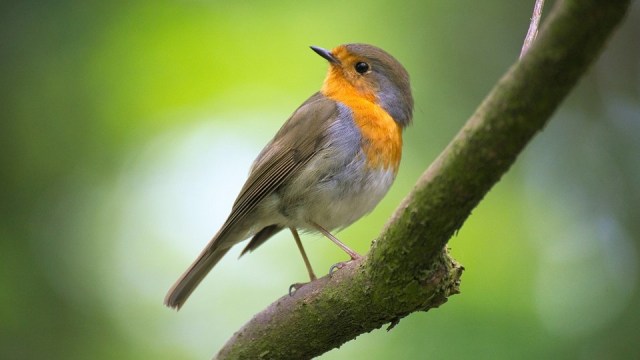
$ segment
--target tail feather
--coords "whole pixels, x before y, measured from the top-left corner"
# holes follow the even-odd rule
[[[242,251],[240,257],[249,252],[251,252],[261,245],[274,235],[282,230],[283,227],[275,224],[266,227],[261,230],[255,235],[253,237],[248,244]]]
[[[207,247],[199,256],[196,260],[185,272],[169,291],[164,300],[164,304],[169,307],[179,310],[197,286],[209,272],[229,250],[231,248],[217,248],[212,251],[208,245]]]

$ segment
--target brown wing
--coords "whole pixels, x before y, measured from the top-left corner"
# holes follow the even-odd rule
[[[234,204],[231,214],[219,232],[218,239],[224,242],[225,234],[231,229],[256,207],[256,205],[289,179],[316,154],[325,142],[326,129],[338,113],[336,102],[317,92],[298,108],[282,127],[257,158],[247,180]]]
[[[231,214],[216,236],[209,243],[194,262],[185,272],[169,291],[165,298],[165,304],[170,307],[179,309],[206,275],[239,239],[228,236],[235,226],[247,216],[261,201],[298,172],[322,147],[325,142],[324,136],[327,128],[337,116],[337,106],[335,102],[317,93],[300,106],[282,127],[271,142],[258,157],[253,166],[250,175],[234,205]],[[266,227],[271,230],[263,231],[254,245],[258,245],[280,229],[270,227]],[[221,246],[226,240],[232,243]]]

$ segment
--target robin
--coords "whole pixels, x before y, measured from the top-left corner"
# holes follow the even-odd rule
[[[408,73],[396,59],[382,49],[366,44],[345,44],[329,50],[314,46],[310,48],[329,62],[329,69],[321,90],[310,97],[294,112],[254,161],[248,178],[234,204],[227,220],[194,262],[166,294],[165,303],[168,307],[179,309],[206,275],[235,244],[252,237],[240,255],[254,250],[274,235],[286,228],[290,230],[302,256],[312,282],[316,278],[300,240],[298,230],[321,233],[340,247],[354,260],[361,257],[329,232],[346,227],[373,210],[389,189],[397,174],[402,152],[402,130],[412,121],[413,103]]]

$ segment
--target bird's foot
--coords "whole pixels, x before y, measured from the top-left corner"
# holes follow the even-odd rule
[[[305,282],[301,283],[295,283],[289,286],[289,296],[293,296],[299,289],[308,284],[310,283],[308,282]]]
[[[360,259],[361,257],[358,253],[353,253],[351,260],[346,261],[337,263],[331,266],[329,270],[329,276],[330,276],[336,271],[341,269],[353,261],[356,260]]]
[[[348,260],[350,261],[341,262],[334,264],[330,267],[329,272],[329,276],[331,277],[334,272],[343,268],[344,267],[353,260]]]

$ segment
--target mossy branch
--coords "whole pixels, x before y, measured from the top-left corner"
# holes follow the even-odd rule
[[[284,296],[257,315],[235,334],[217,354],[217,358],[232,359],[299,359],[317,356],[365,333],[389,323],[393,326],[403,317],[415,311],[425,311],[443,304],[451,294],[457,294],[462,267],[449,257],[445,248],[449,239],[462,225],[472,210],[515,161],[518,155],[534,135],[542,129],[557,107],[600,53],[608,37],[622,20],[629,5],[630,0],[565,0],[557,3],[536,40],[523,58],[516,62],[498,83],[454,139],[421,177],[413,190],[401,204],[365,258],[350,263],[331,277],[327,276],[303,287],[292,296]]]

